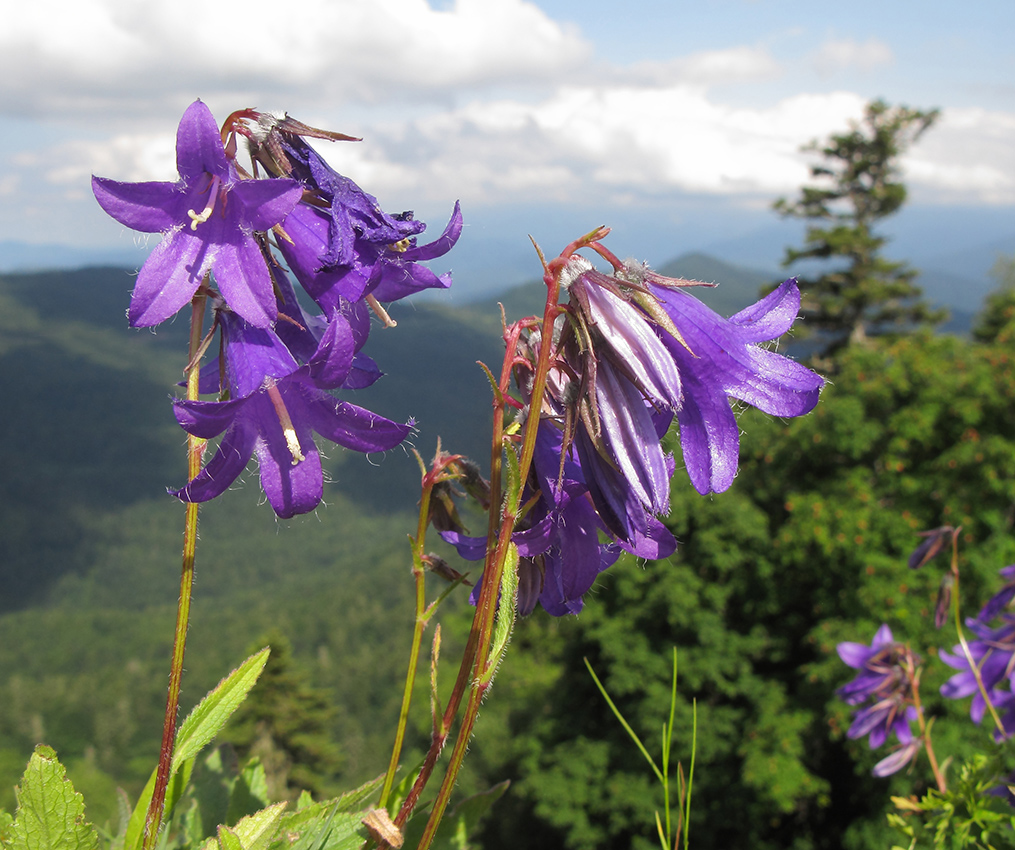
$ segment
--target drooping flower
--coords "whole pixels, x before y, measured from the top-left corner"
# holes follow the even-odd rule
[[[376,199],[349,178],[336,172],[301,136],[335,138],[337,134],[327,134],[288,118],[256,113],[256,125],[245,129],[254,157],[274,174],[296,178],[307,191],[308,202],[298,205],[287,217],[283,225],[287,238],[278,241],[280,251],[299,282],[326,313],[330,314],[338,297],[355,301],[370,295],[381,301],[394,301],[428,288],[447,288],[451,282],[450,275],[437,275],[420,263],[443,256],[453,247],[462,232],[463,220],[457,202],[447,227],[437,240],[420,246],[415,239],[427,226],[408,212],[393,215],[385,212]]]
[[[524,616],[533,610],[537,602],[551,615],[577,614],[582,608],[584,595],[592,586],[598,574],[613,564],[620,555],[620,546],[600,543],[599,532],[605,529],[591,502],[581,469],[573,456],[566,457],[561,475],[560,461],[561,433],[548,422],[541,422],[538,430],[529,495],[538,490],[539,497],[526,518],[525,526],[511,536],[520,554],[517,611]],[[468,560],[480,560],[485,556],[486,539],[469,537],[456,531],[442,532],[442,537],[456,547],[460,556]],[[477,600],[481,587],[481,578],[472,594],[473,601]]]
[[[847,735],[852,739],[869,736],[869,745],[873,750],[883,745],[890,734],[894,734],[902,746],[875,766],[874,775],[883,777],[898,771],[917,754],[920,744],[914,738],[909,722],[917,719],[917,712],[912,703],[912,684],[916,659],[908,647],[895,641],[888,626],[883,624],[878,630],[870,646],[853,642],[841,642],[837,648],[840,658],[848,665],[860,671],[854,679],[836,691],[837,695],[849,705],[859,705],[870,700],[868,707],[857,710]]]
[[[939,658],[947,664],[960,672],[952,676],[941,688],[942,695],[951,699],[960,699],[973,694],[970,712],[971,719],[979,724],[987,710],[987,698],[996,710],[1008,712],[1002,721],[1008,735],[1015,729],[1015,695],[1012,690],[1015,673],[1015,615],[1006,614],[1001,616],[1005,624],[995,629],[978,620],[968,619],[965,624],[977,635],[977,639],[967,642],[976,673],[961,645],[956,645],[951,652],[939,651]],[[977,681],[977,672],[984,688],[982,692]]]
[[[177,131],[178,182],[123,183],[93,176],[92,189],[100,206],[114,219],[135,230],[165,235],[147,260],[138,275],[128,315],[132,326],[151,326],[165,321],[191,300],[206,273],[213,270],[217,285],[230,308],[253,325],[267,328],[277,315],[270,274],[252,232],[265,231],[280,223],[296,206],[304,191],[296,180],[242,180],[226,154],[219,130],[208,107],[198,100],[186,110]]]
[[[220,315],[225,339],[226,359],[224,366],[230,399],[218,402],[174,400],[176,419],[188,433],[207,440],[224,433],[215,455],[185,487],[171,493],[185,501],[203,502],[222,494],[242,472],[253,454],[257,456],[262,487],[271,506],[280,517],[286,518],[315,509],[323,495],[323,474],[319,452],[313,437],[314,432],[342,446],[362,452],[385,451],[398,445],[412,431],[410,425],[401,425],[332,396],[315,381],[313,365],[300,365],[274,332],[255,327],[226,312]],[[329,385],[340,383],[341,368],[336,360],[325,368]],[[345,347],[349,354],[344,359],[348,371],[353,368],[352,346]]]
[[[687,283],[665,278],[639,264],[614,262],[614,275],[603,274],[578,255],[566,259],[561,279],[570,296],[566,322],[558,331],[556,369],[561,378],[548,384],[546,405],[565,431],[564,447],[576,444],[597,510],[613,534],[631,540],[645,533],[650,518],[668,513],[669,482],[675,465],[660,443],[674,417],[678,420],[685,467],[694,487],[702,494],[727,490],[737,472],[740,433],[729,399],[745,402],[773,415],[787,417],[805,414],[816,406],[824,381],[819,375],[789,359],[757,345],[785,334],[798,314],[800,297],[795,281],[789,279],[769,295],[729,319],[723,319],[680,287]]]

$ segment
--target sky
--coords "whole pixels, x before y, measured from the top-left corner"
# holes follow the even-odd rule
[[[535,264],[527,236],[534,235],[549,253],[601,223],[613,226],[617,254],[630,250],[660,263],[684,251],[734,243],[774,219],[772,201],[798,192],[814,159],[800,146],[848,128],[871,98],[942,112],[940,120],[902,160],[913,207],[938,223],[932,241],[997,240],[1015,233],[1015,5],[1009,0],[858,0],[844,5],[791,0],[630,0],[622,4],[598,0],[304,0],[297,4],[241,0],[0,0],[4,23],[0,31],[0,239],[118,251],[151,244],[104,217],[90,196],[91,174],[122,180],[173,180],[175,127],[188,104],[201,97],[220,121],[236,108],[286,112],[306,123],[363,137],[361,142],[326,144],[321,153],[392,211],[415,210],[438,234],[459,198],[468,224],[460,247],[466,272],[506,284]],[[921,242],[915,224],[909,241]]]

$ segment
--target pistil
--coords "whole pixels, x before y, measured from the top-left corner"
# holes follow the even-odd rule
[[[281,394],[273,380],[269,379],[266,388],[269,397],[281,424],[286,442],[292,458],[293,467],[305,459],[300,447],[298,438],[290,416],[282,398]]]

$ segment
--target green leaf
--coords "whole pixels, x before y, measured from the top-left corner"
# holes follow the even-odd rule
[[[278,825],[287,803],[281,802],[241,819],[230,831],[221,827],[219,833],[222,850],[234,850],[221,841],[223,833],[230,832],[240,843],[239,847],[243,850],[266,850],[272,837],[276,834]]]
[[[84,801],[66,777],[65,770],[51,748],[40,744],[32,755],[17,791],[18,807],[12,831],[11,850],[97,850],[98,838],[95,829],[84,820]]]
[[[266,648],[245,661],[202,699],[178,730],[166,798],[163,820],[168,821],[190,777],[196,756],[218,733],[245,698],[257,680],[267,661],[270,651]],[[153,795],[157,769],[153,772],[132,814],[124,843],[125,850],[136,850],[142,840],[147,811]]]
[[[240,705],[256,682],[268,659],[270,651],[266,648],[245,661],[231,674],[220,682],[195,708],[179,730],[171,770],[176,771],[185,760],[193,759],[223,728],[231,715]]]

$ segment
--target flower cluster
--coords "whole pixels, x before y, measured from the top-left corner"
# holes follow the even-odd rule
[[[914,737],[909,722],[917,719],[917,710],[912,704],[913,682],[918,661],[908,647],[895,641],[888,626],[881,625],[870,646],[852,642],[841,642],[837,648],[840,659],[860,673],[851,681],[836,691],[837,695],[849,705],[859,705],[869,700],[871,705],[857,711],[847,735],[853,739],[868,735],[870,748],[875,749],[883,745],[890,734],[894,733],[899,743],[895,751],[876,765],[873,771],[875,776],[883,777],[895,773],[911,761],[921,746],[920,739]]]
[[[962,644],[954,646],[951,652],[939,651],[941,660],[958,671],[941,688],[942,696],[958,700],[973,694],[970,712],[971,719],[977,723],[981,722],[990,705],[999,714],[1002,728],[995,732],[997,737],[1010,737],[1015,731],[1015,614],[1002,613],[1015,594],[1015,566],[1009,566],[999,572],[1009,581],[983,608],[977,617],[966,619],[966,626],[976,635],[976,639],[968,641],[968,656]],[[989,621],[999,618],[1002,624],[993,628]]]
[[[534,328],[524,338],[515,373],[525,411],[541,416],[528,495],[537,499],[524,528],[514,534],[521,556],[531,558],[532,590],[520,595],[519,610],[530,609],[537,598],[551,614],[576,613],[597,574],[615,561],[621,549],[651,560],[669,556],[677,542],[659,519],[669,511],[669,486],[676,464],[660,442],[676,418],[686,467],[693,485],[701,494],[729,489],[738,466],[739,431],[729,398],[746,402],[770,414],[791,417],[808,413],[817,403],[824,379],[794,361],[756,345],[784,335],[798,315],[800,296],[794,280],[788,280],[765,298],[729,319],[722,318],[681,288],[689,282],[665,278],[638,263],[620,263],[597,242],[591,245],[615,265],[612,276],[598,271],[581,255],[564,254],[558,279],[570,297],[548,336]],[[547,388],[542,399],[532,399],[533,378],[542,345],[551,346]],[[465,558],[478,558],[483,552],[478,542],[446,534]]]
[[[352,181],[336,173],[301,137],[350,138],[309,128],[293,120],[247,111],[232,114],[221,133],[209,109],[198,100],[184,114],[177,133],[178,182],[123,183],[94,176],[92,189],[101,207],[114,219],[135,230],[164,234],[138,275],[128,314],[132,327],[154,326],[172,317],[201,290],[211,297],[222,340],[220,357],[201,372],[200,392],[219,394],[220,401],[174,401],[177,420],[188,433],[205,439],[223,434],[217,452],[196,477],[174,494],[186,501],[208,501],[229,487],[256,453],[266,498],[279,516],[288,517],[314,509],[323,497],[323,473],[313,431],[345,447],[365,452],[387,450],[399,444],[411,432],[411,425],[396,423],[336,398],[331,391],[366,387],[382,374],[372,360],[361,353],[370,328],[370,306],[386,318],[377,300],[395,300],[426,288],[450,286],[450,277],[436,275],[420,263],[446,254],[461,235],[462,219],[457,205],[445,232],[428,246],[415,243],[425,225],[408,214],[390,215]],[[259,180],[235,163],[236,136],[245,136],[253,159],[270,173]],[[277,250],[320,311],[311,315],[303,309],[272,248]]]

